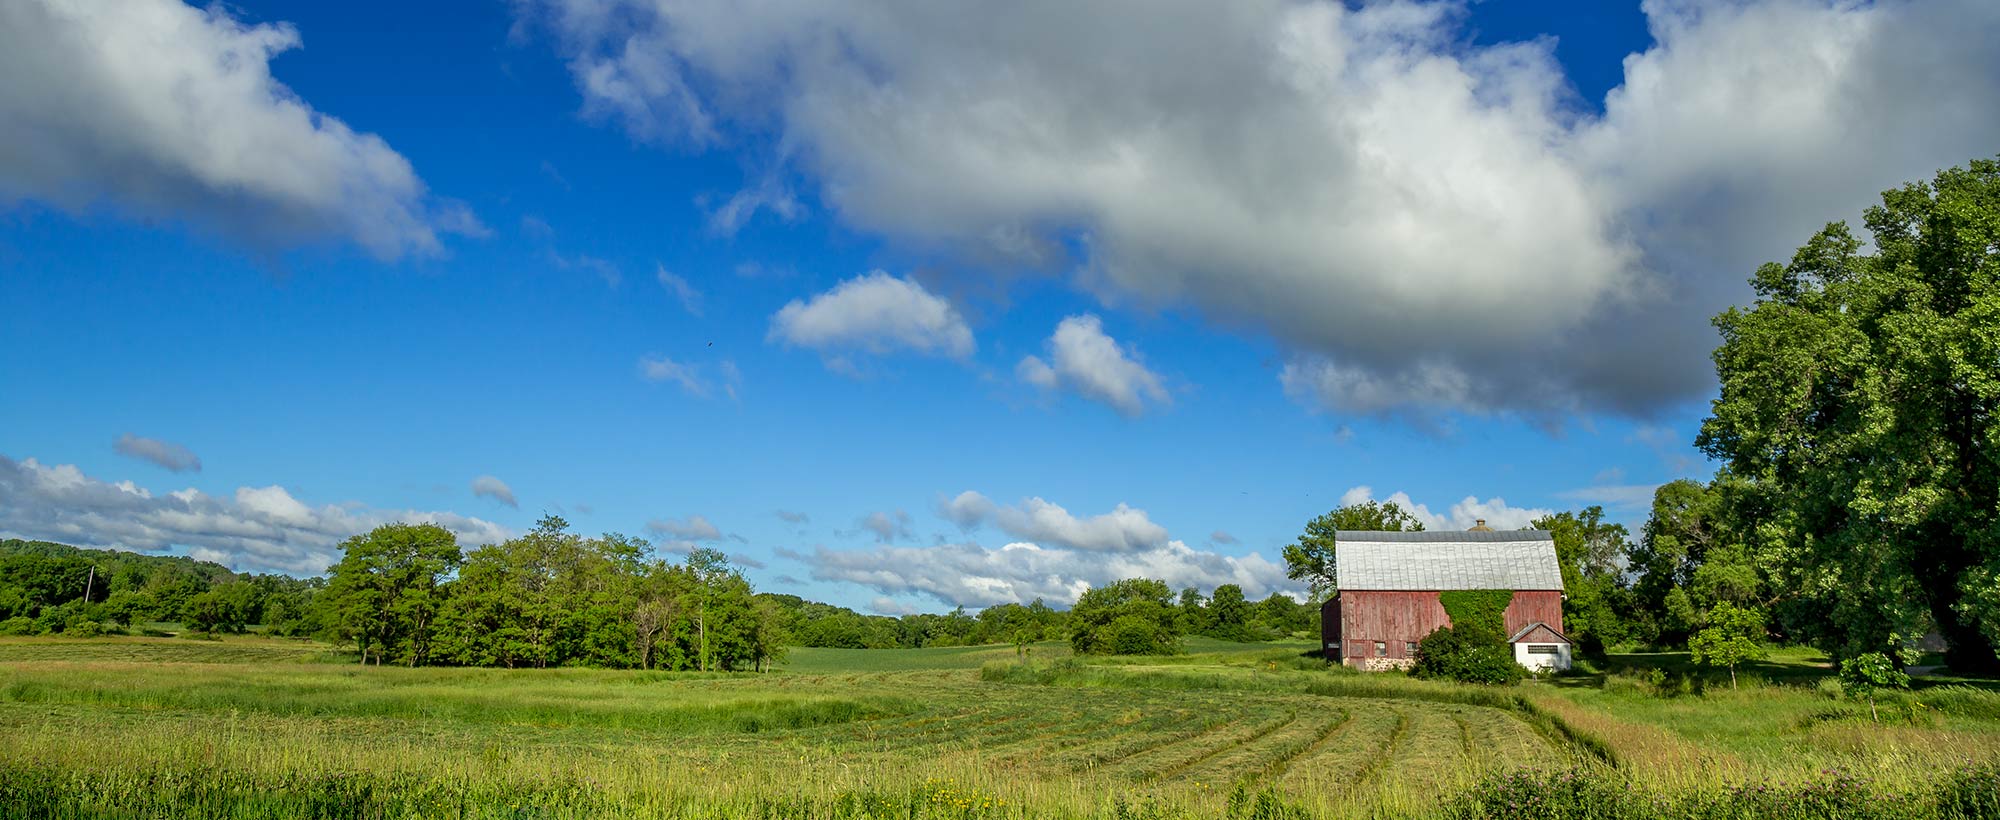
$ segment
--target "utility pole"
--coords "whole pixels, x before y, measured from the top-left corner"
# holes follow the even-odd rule
[[[89,574],[87,578],[86,591],[83,599],[85,604],[90,603],[90,598],[94,585],[94,573],[95,567],[91,565]]]

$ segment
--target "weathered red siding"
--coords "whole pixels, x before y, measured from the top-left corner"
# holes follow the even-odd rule
[[[1545,623],[1559,632],[1563,632],[1562,611],[1562,593],[1555,591],[1516,591],[1504,615],[1508,637],[1536,621]]]
[[[1374,656],[1373,641],[1386,643],[1384,658],[1411,658],[1406,643],[1416,641],[1450,622],[1436,592],[1396,591],[1343,591],[1339,597],[1342,601],[1341,635],[1351,646],[1355,641],[1366,642],[1369,656]]]
[[[1385,658],[1398,659],[1412,657],[1407,645],[1450,623],[1437,591],[1374,591],[1346,590],[1322,606],[1322,641],[1329,654],[1338,651],[1345,662],[1357,666],[1368,657],[1376,657],[1374,642],[1385,643]],[[1550,591],[1517,591],[1503,615],[1508,636],[1537,621],[1562,631],[1561,592]]]

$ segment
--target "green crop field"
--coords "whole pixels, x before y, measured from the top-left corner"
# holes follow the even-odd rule
[[[1731,778],[1812,780],[1834,766],[1907,793],[1941,770],[1994,759],[2000,744],[2000,696],[1965,688],[1925,719],[1880,727],[1803,685],[1666,699],[1614,683],[1484,689],[1324,670],[1300,657],[1304,645],[1192,643],[1190,655],[1080,665],[1055,644],[1032,646],[1023,665],[1014,646],[911,650],[795,650],[777,673],[721,675],[594,670],[413,669],[333,663],[325,646],[244,636],[223,641],[121,638],[0,640],[0,796],[14,817],[763,817],[1430,816],[1508,771],[1578,772],[1632,791],[1695,793]]]

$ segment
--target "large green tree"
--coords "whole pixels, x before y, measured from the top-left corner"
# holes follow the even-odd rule
[[[1177,654],[1180,650],[1179,614],[1172,591],[1164,582],[1147,579],[1127,579],[1086,591],[1070,609],[1071,644],[1076,654]]]
[[[1624,613],[1629,609],[1621,564],[1629,550],[1628,532],[1623,525],[1605,521],[1602,507],[1590,506],[1577,513],[1566,511],[1531,521],[1531,528],[1551,531],[1564,584],[1564,630],[1586,652],[1600,656],[1607,645],[1619,643],[1630,636],[1630,626]]]
[[[1296,542],[1283,548],[1288,578],[1308,582],[1315,599],[1323,598],[1337,590],[1336,539],[1340,530],[1375,531],[1421,531],[1425,527],[1414,514],[1394,502],[1368,502],[1342,506],[1310,520]]]
[[[355,642],[364,662],[371,660],[379,665],[388,659],[412,665],[427,663],[443,596],[439,588],[459,565],[462,557],[453,533],[435,524],[397,524],[386,524],[343,542],[343,558],[330,569],[327,589],[319,596],[326,613],[324,620],[337,637]]]
[[[1215,588],[1207,607],[1208,613],[1204,633],[1211,637],[1234,641],[1252,641],[1250,626],[1251,607],[1240,586],[1233,584],[1224,584]]]
[[[1821,611],[1808,637],[1842,657],[1904,649],[1924,630],[1935,627],[1950,645],[1949,661],[1956,669],[1991,671],[2000,634],[2000,162],[1979,160],[1889,192],[1864,215],[1874,253],[1842,223],[1830,224],[1797,251],[1789,265],[1766,264],[1754,275],[1757,303],[1716,317],[1724,342],[1713,354],[1722,390],[1697,440],[1699,447],[1763,494],[1772,515],[1764,521],[1785,557],[1783,586],[1813,601]]]
[[[1685,643],[1700,623],[1700,614],[1722,603],[1754,607],[1775,606],[1778,612],[1790,612],[1798,602],[1796,598],[1775,596],[1767,568],[1783,564],[1783,549],[1764,552],[1755,521],[1769,516],[1752,504],[1759,499],[1756,488],[1724,471],[1708,484],[1682,479],[1656,488],[1650,517],[1630,555],[1632,614],[1637,636],[1664,646]]]

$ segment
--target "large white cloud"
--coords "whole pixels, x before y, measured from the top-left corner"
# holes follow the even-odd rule
[[[1107,404],[1128,417],[1142,414],[1148,402],[1165,403],[1169,399],[1161,378],[1138,361],[1134,354],[1104,332],[1100,317],[1088,314],[1064,318],[1047,342],[1049,361],[1032,355],[1022,359],[1017,366],[1017,376],[1045,390],[1067,388],[1095,401]]]
[[[353,241],[380,258],[438,252],[440,231],[485,232],[465,207],[433,200],[407,160],[380,139],[315,110],[271,75],[270,60],[301,44],[299,33],[287,24],[249,25],[233,19],[221,6],[196,8],[175,0],[104,0],[82,3],[16,0],[0,5],[0,139],[0,200],[31,199],[74,210],[105,203],[143,218],[181,220],[263,249],[331,239]]]
[[[1121,503],[1107,513],[1082,518],[1037,496],[1013,505],[1000,505],[976,491],[938,500],[937,513],[969,533],[991,524],[1015,540],[995,550],[969,540],[923,547],[894,545],[889,537],[867,549],[839,550],[817,547],[809,554],[780,549],[780,555],[806,563],[816,579],[859,584],[893,597],[923,593],[951,606],[981,607],[1004,603],[1027,603],[1039,598],[1051,604],[1068,605],[1087,589],[1122,579],[1140,577],[1161,580],[1176,588],[1195,587],[1206,591],[1222,584],[1238,584],[1252,597],[1264,597],[1276,591],[1302,598],[1304,587],[1285,578],[1285,566],[1256,554],[1238,556],[1190,548],[1140,510]]]
[[[791,345],[813,348],[835,354],[850,350],[878,354],[902,350],[960,358],[971,355],[976,346],[971,330],[950,302],[930,292],[913,280],[893,277],[879,270],[845,281],[807,301],[793,300],[774,316],[768,337]]]
[[[1195,304],[1212,321],[1267,329],[1296,353],[1284,385],[1301,400],[1347,413],[1618,410],[1642,413],[1705,388],[1714,310],[1747,294],[1742,282],[1757,261],[1785,257],[1821,221],[1856,215],[1876,191],[1991,151],[2000,126],[2000,5],[1982,0],[1657,0],[1644,4],[1657,44],[1627,60],[1627,80],[1598,113],[1573,97],[1547,42],[1469,47],[1459,3],[1278,0],[996,4],[951,1],[892,7],[809,0],[547,0],[534,5],[570,60],[587,105],[644,138],[758,149],[816,180],[823,203],[850,225],[980,264],[1072,270],[1110,303]]]
[[[1010,543],[996,550],[969,543],[922,547],[879,546],[862,550],[833,550],[818,548],[804,558],[816,579],[859,584],[889,595],[925,593],[953,606],[982,607],[1005,603],[1027,603],[1039,598],[1051,604],[1068,605],[1090,588],[1122,579],[1140,577],[1161,580],[1175,588],[1194,587],[1208,590],[1220,584],[1237,583],[1252,599],[1278,592],[1297,593],[1303,588],[1285,578],[1285,567],[1253,553],[1245,558],[1195,550],[1176,540],[1142,551],[1109,553],[1047,547],[1027,542]]]
[[[1126,552],[1158,549],[1167,545],[1169,534],[1166,528],[1152,521],[1145,511],[1120,503],[1111,512],[1080,518],[1063,507],[1039,497],[1026,498],[1019,505],[1001,506],[975,491],[968,491],[940,503],[940,514],[968,531],[988,521],[1013,537],[1046,545],[1093,552]]]
[[[279,486],[238,488],[232,496],[215,497],[190,488],[159,496],[130,481],[108,482],[92,478],[73,465],[44,465],[32,457],[18,461],[0,454],[0,534],[57,541],[74,545],[158,552],[176,547],[205,560],[213,560],[241,571],[321,572],[339,557],[338,543],[349,537],[390,522],[434,523],[453,531],[464,546],[499,542],[513,535],[505,526],[449,512],[375,509],[353,504],[309,506]]]

